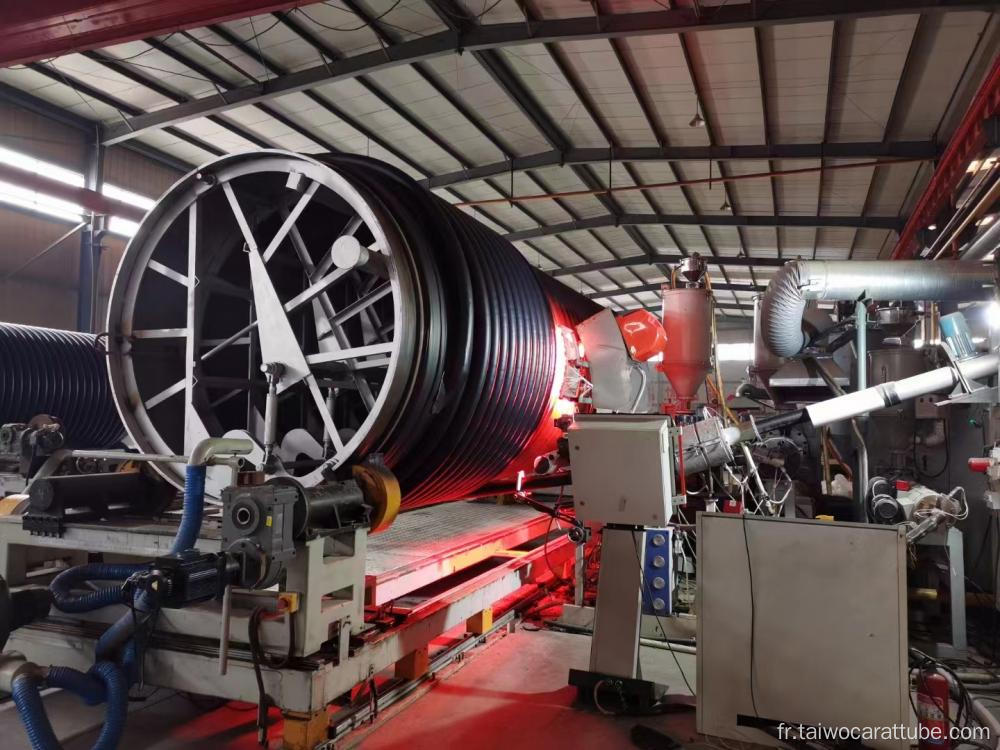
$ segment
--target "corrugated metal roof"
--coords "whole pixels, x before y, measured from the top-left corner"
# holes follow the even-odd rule
[[[449,202],[712,179],[714,183],[554,198],[516,205],[496,204],[466,211],[500,233],[610,216],[607,226],[538,237],[516,243],[531,263],[548,270],[652,253],[674,256],[691,253],[745,259],[712,270],[720,282],[765,284],[775,268],[752,265],[755,258],[878,258],[895,240],[891,231],[817,226],[725,226],[734,217],[901,217],[930,177],[926,164],[911,163],[719,182],[717,178],[872,162],[879,147],[911,140],[941,146],[974,89],[969,61],[996,41],[997,14],[965,10],[842,18],[835,17],[771,25],[764,20],[731,28],[535,43],[439,55],[420,63],[383,66],[354,79],[318,83],[311,89],[228,109],[219,117],[177,121],[174,130],[144,130],[138,140],[194,165],[211,157],[206,146],[232,152],[264,145],[314,153],[330,147],[387,160],[418,179],[555,151],[555,162],[570,149],[611,149],[610,159],[508,173],[435,190]],[[0,71],[0,81],[108,126],[141,112],[169,112],[176,105],[368,52],[393,56],[392,45],[477,25],[516,24],[532,19],[595,18],[592,7],[574,0],[467,2],[463,0],[330,0],[283,14],[265,15]],[[649,154],[629,162],[616,155],[622,149],[709,146],[771,148],[772,158],[665,161]],[[659,283],[663,272],[653,264],[581,272],[561,279],[588,292]],[[783,145],[866,143],[853,158],[791,158]],[[597,6],[602,15],[660,11],[667,5],[657,0],[626,0]],[[615,226],[623,215],[699,216],[700,226],[682,221]],[[640,292],[610,298],[626,308],[655,303],[656,293]],[[703,18],[744,3],[715,0],[696,4]],[[720,293],[725,299],[745,301],[753,292]],[[690,126],[696,111],[707,126]]]

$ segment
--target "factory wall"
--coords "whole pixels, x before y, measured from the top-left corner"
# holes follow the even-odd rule
[[[68,238],[44,257],[8,278],[20,266],[73,227],[75,223],[0,202],[0,321],[72,329],[76,327],[80,242],[78,234]],[[79,129],[48,118],[41,114],[6,102],[0,102],[0,147],[31,156],[80,173],[85,172],[88,150],[88,134]],[[112,147],[104,153],[103,171],[106,182],[144,196],[156,198],[179,177],[180,173],[128,148]],[[98,319],[103,324],[108,296],[115,269],[127,243],[127,237],[109,233],[104,236],[99,286]]]

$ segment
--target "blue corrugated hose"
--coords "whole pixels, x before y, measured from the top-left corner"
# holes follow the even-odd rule
[[[201,529],[203,517],[206,467],[187,465],[182,517],[173,543],[169,554],[177,554],[194,547]],[[155,608],[155,604],[146,592],[136,593],[133,603],[136,613],[129,612],[123,615],[104,632],[97,643],[96,654],[98,659],[113,659],[135,634],[136,616],[150,612]],[[135,679],[136,675],[130,673],[126,676],[131,680]]]
[[[79,613],[91,611],[115,604],[128,604],[128,596],[121,586],[104,588],[84,594],[73,594],[73,590],[81,584],[88,581],[124,581],[137,572],[146,569],[147,565],[127,564],[109,564],[100,563],[76,566],[61,573],[50,583],[50,588],[56,608],[65,613]]]
[[[123,734],[128,705],[128,688],[121,668],[111,662],[98,662],[86,674],[70,668],[62,667],[51,668],[45,681],[45,685],[67,689],[80,697],[89,705],[96,705],[106,700],[108,704],[104,723],[92,750],[114,750],[118,745]],[[39,680],[36,676],[22,675],[15,679],[12,686],[13,698],[33,750],[62,750],[48,719],[38,690]]]

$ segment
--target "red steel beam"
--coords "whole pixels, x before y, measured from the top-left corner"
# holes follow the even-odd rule
[[[91,189],[70,185],[40,174],[30,172],[0,163],[0,181],[44,194],[79,205],[86,211],[102,215],[113,215],[133,221],[140,221],[145,215],[145,211],[133,205],[113,199]]]
[[[998,55],[989,74],[984,81],[945,150],[931,179],[905,225],[891,255],[892,259],[911,259],[920,249],[916,234],[922,229],[936,222],[939,212],[949,203],[969,164],[979,153],[985,144],[984,121],[1000,112],[1000,55]]]
[[[294,8],[316,0],[141,0],[13,0],[5,2],[0,23],[0,68],[57,57],[63,55],[246,17]]]

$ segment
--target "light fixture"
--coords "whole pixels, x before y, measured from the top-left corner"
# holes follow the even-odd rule
[[[936,223],[933,223],[929,225],[928,224],[927,229],[930,231],[936,231],[937,227]]]
[[[700,112],[700,106],[698,101],[696,98],[696,111],[694,116],[689,122],[689,127],[695,128],[704,127],[706,122]]]
[[[990,214],[983,217],[976,222],[976,226],[985,226],[993,222],[996,215]]]
[[[718,210],[725,212],[730,213],[734,212],[732,206],[729,202],[728,198],[725,198],[723,203]]]

